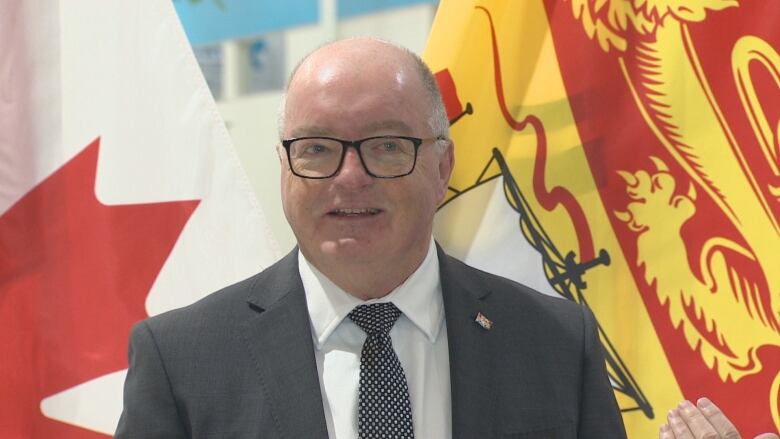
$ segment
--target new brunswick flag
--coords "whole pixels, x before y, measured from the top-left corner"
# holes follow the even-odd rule
[[[437,217],[436,235],[453,252],[472,264],[588,306],[597,316],[608,371],[631,438],[655,437],[667,411],[681,400],[709,396],[726,411],[745,437],[780,428],[780,40],[780,2],[724,0],[442,0],[424,56],[442,87],[456,145],[456,167],[448,197]]]

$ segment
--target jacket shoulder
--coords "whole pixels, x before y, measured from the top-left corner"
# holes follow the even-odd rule
[[[550,313],[554,315],[559,315],[563,318],[580,318],[584,308],[579,304],[560,296],[553,296],[542,293],[522,283],[475,268],[456,258],[446,255],[449,272],[458,272],[459,281],[468,289],[486,291],[489,300],[510,307],[521,307],[535,312]]]
[[[228,325],[243,313],[251,312],[253,298],[260,296],[270,296],[283,294],[279,290],[285,288],[289,289],[290,277],[297,274],[297,266],[296,262],[297,251],[293,251],[284,258],[262,271],[242,280],[209,294],[189,305],[168,311],[139,322],[148,325],[151,331],[155,333],[173,330],[177,333],[184,331],[200,332],[205,328],[216,330],[221,326]]]

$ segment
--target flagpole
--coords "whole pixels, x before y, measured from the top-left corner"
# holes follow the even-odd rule
[[[338,23],[338,13],[336,0],[319,0],[319,6],[320,12],[319,19],[319,23],[322,30],[325,41],[334,41],[338,36],[338,31],[337,27]]]

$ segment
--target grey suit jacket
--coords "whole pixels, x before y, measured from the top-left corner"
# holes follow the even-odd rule
[[[314,355],[314,348],[303,288],[297,268],[297,249],[276,264],[257,275],[219,291],[190,306],[141,321],[133,329],[130,340],[129,367],[124,394],[124,407],[115,438],[284,438],[293,439],[328,438]],[[543,295],[511,281],[482,272],[438,251],[449,344],[453,439],[498,438],[625,438],[623,425],[606,373],[593,315],[575,303]],[[495,323],[488,331],[474,321],[479,312]]]

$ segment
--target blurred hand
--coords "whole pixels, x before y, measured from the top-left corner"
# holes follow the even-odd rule
[[[659,432],[659,439],[742,439],[735,427],[719,408],[707,398],[700,398],[695,405],[688,401],[683,401],[677,408],[670,410],[667,419],[667,423],[662,425]],[[763,433],[753,439],[780,439],[778,435],[771,433]]]

